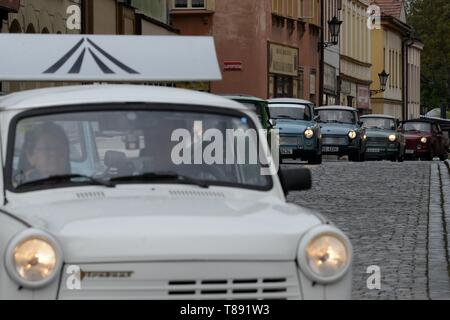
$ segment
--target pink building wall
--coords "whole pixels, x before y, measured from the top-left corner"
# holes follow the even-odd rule
[[[303,79],[303,93],[302,98],[310,100],[310,72],[313,68],[316,72],[316,94],[313,102],[318,103],[319,95],[319,67],[320,57],[318,49],[319,31],[318,27],[311,27],[309,23],[301,23],[294,19],[295,30],[291,33],[286,26],[282,27],[273,24],[272,9],[272,0],[227,0],[225,1],[216,1],[214,13],[202,19],[199,14],[182,14],[172,15],[172,24],[181,31],[181,34],[210,35],[214,36],[219,62],[222,69],[223,80],[211,83],[211,92],[219,94],[248,94],[268,99],[269,91],[269,60],[268,55],[269,43],[274,43],[299,49],[299,60],[297,65],[304,70]],[[224,71],[224,61],[236,61],[242,63],[242,70],[234,71]],[[293,12],[298,12],[296,6]]]

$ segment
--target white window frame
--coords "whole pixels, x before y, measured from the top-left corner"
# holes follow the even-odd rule
[[[187,0],[187,7],[177,7],[176,4],[176,0],[173,0],[173,8],[176,9],[206,9],[207,7],[207,0],[203,0],[204,4],[203,3],[203,7],[192,7],[192,0]]]

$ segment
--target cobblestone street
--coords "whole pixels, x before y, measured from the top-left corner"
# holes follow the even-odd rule
[[[429,230],[430,214],[430,183],[439,189],[438,168],[442,174],[448,174],[447,167],[443,164],[428,162],[408,162],[402,163],[380,162],[351,163],[346,162],[326,162],[321,166],[309,166],[312,172],[313,180],[312,191],[289,194],[289,201],[318,210],[349,235],[354,247],[353,284],[353,299],[419,299],[450,298],[447,294],[449,289],[445,281],[449,276],[444,266],[441,271],[429,265],[435,260],[442,260],[446,263],[445,250],[446,246],[445,221],[443,214],[439,213],[432,220],[433,224]],[[374,265],[381,267],[381,290],[369,290],[366,283],[369,276],[367,268]],[[435,191],[437,202],[449,195]],[[441,241],[428,242],[430,231],[431,237]],[[441,246],[437,251],[432,248],[435,244]],[[440,295],[432,295],[436,287]],[[430,180],[432,171],[435,177]]]

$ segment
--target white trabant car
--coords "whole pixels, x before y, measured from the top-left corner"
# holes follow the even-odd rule
[[[309,170],[299,169],[278,172],[269,151],[268,142],[255,113],[241,104],[218,96],[187,90],[137,85],[114,85],[108,84],[39,89],[10,94],[0,98],[0,227],[0,299],[342,299],[351,297],[352,247],[347,237],[318,213],[286,202],[286,192],[308,189],[311,183]],[[141,82],[154,81],[218,81],[221,77],[212,37],[148,37],[32,35],[0,35],[0,61],[9,61],[0,67],[0,80]],[[257,132],[244,137],[244,151],[257,147],[260,161],[253,161],[245,154],[244,159],[233,153],[235,145],[243,144],[236,132]],[[29,59],[29,51],[33,51],[33,61]]]
[[[0,299],[106,299],[111,298],[180,299],[338,299],[351,297],[351,277],[352,247],[346,236],[319,214],[286,202],[285,191],[309,188],[310,176],[300,169],[283,172],[283,186],[277,175],[261,175],[259,165],[221,164],[173,165],[170,156],[175,143],[171,141],[171,134],[181,127],[196,137],[194,121],[202,120],[203,130],[211,128],[215,130],[261,128],[256,115],[239,103],[213,95],[178,89],[125,85],[95,85],[32,90],[8,95],[0,99],[0,113],[3,175],[1,179],[0,236]],[[258,142],[267,145],[262,134]]]

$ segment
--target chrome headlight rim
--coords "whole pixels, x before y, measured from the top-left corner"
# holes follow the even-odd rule
[[[357,132],[355,130],[351,130],[350,132],[349,130],[348,136],[350,140],[355,140],[357,137]]]
[[[306,139],[312,139],[314,136],[315,135],[313,129],[311,128],[307,128],[306,130],[305,128],[304,135]]]
[[[315,282],[321,284],[327,284],[336,282],[345,276],[349,271],[352,265],[353,257],[353,247],[348,237],[340,230],[330,225],[321,225],[310,230],[302,237],[299,245],[297,255],[297,263],[301,270],[306,276],[306,277]],[[326,235],[334,237],[341,241],[344,245],[346,249],[347,259],[347,265],[338,272],[332,276],[328,277],[320,276],[311,269],[308,263],[307,250],[308,245],[314,240],[321,236],[328,236]]]
[[[391,134],[390,136],[389,134],[388,140],[391,142],[396,142],[397,140],[397,136],[395,134]]]
[[[5,267],[7,272],[11,279],[24,288],[33,289],[41,288],[47,286],[58,278],[63,266],[63,251],[57,240],[50,234],[41,230],[31,228],[19,233],[10,240],[6,249],[4,257]],[[14,259],[14,253],[16,248],[27,241],[32,240],[33,239],[37,239],[45,242],[51,246],[55,253],[56,261],[54,269],[51,275],[44,279],[37,281],[32,281],[24,279],[17,271]]]

